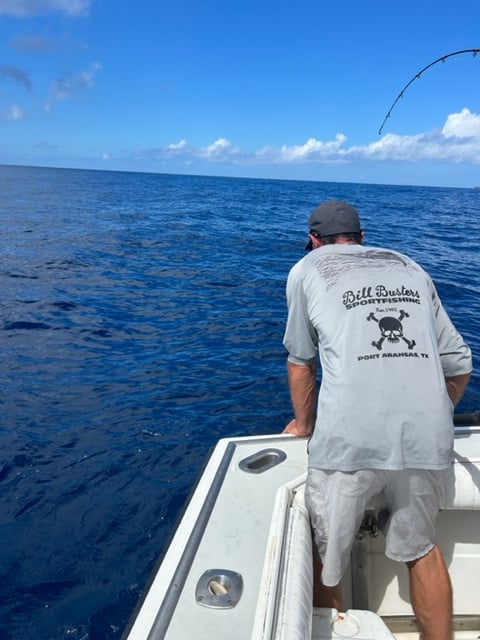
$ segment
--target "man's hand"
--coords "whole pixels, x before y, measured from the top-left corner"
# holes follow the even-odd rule
[[[288,423],[283,432],[284,433],[288,433],[296,436],[301,437],[309,436],[311,432],[311,429],[304,427],[302,428],[298,423],[295,418]]]

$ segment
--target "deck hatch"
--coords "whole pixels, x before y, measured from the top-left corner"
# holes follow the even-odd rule
[[[257,474],[262,473],[283,462],[287,457],[286,453],[283,450],[274,448],[268,448],[255,453],[241,460],[239,464],[240,469],[245,472]]]

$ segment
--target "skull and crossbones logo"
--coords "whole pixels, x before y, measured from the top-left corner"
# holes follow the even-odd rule
[[[381,332],[381,336],[378,341],[372,341],[372,346],[375,346],[378,350],[382,350],[382,347],[385,340],[391,343],[398,343],[401,339],[407,344],[408,349],[412,349],[416,344],[415,340],[409,340],[404,334],[402,320],[409,317],[408,313],[402,310],[401,310],[398,318],[388,316],[382,317],[379,321],[373,312],[368,315],[367,320],[370,321],[372,320],[378,323],[379,328]]]

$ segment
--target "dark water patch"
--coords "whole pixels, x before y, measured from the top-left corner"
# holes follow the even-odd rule
[[[57,301],[59,302],[55,302],[51,303],[52,307],[53,307],[62,311],[70,311],[74,310],[78,308],[78,306],[76,303],[63,301]]]
[[[8,277],[16,279],[34,280],[38,280],[39,276],[35,275],[18,273],[8,272],[5,274],[7,278]]]
[[[16,321],[17,322],[12,322],[4,324],[4,329],[8,331],[15,330],[47,330],[52,329],[51,325],[40,322]]]

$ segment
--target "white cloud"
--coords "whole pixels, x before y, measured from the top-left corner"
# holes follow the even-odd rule
[[[463,138],[468,137],[476,137],[480,136],[480,115],[472,114],[468,108],[465,108],[459,113],[450,114],[442,130],[443,135],[448,138],[453,137]]]
[[[360,161],[410,162],[415,163],[423,160],[455,163],[480,164],[480,115],[472,113],[466,108],[459,113],[453,113],[449,115],[442,129],[415,135],[400,135],[392,133],[367,144],[347,146],[347,138],[343,133],[337,133],[334,140],[325,141],[309,138],[304,144],[279,147],[265,147],[253,153],[243,152],[223,138],[203,149],[201,154],[184,143],[182,150],[191,157],[201,155],[204,159],[245,164],[338,164]]]
[[[278,164],[289,165],[312,164],[343,164],[361,161],[407,162],[413,163],[425,160],[452,163],[480,164],[480,115],[473,114],[467,108],[458,113],[450,114],[442,129],[423,134],[407,135],[389,134],[365,145],[347,145],[347,137],[339,132],[333,140],[322,141],[312,137],[303,144],[276,148],[271,146],[252,152],[243,151],[225,138],[221,138],[209,145],[199,148],[190,147],[185,140],[153,151],[136,153],[136,157],[149,154],[159,160],[174,156],[179,160],[190,162],[200,160],[229,163],[239,165],[255,165]]]
[[[172,143],[163,148],[151,150],[146,150],[134,153],[138,157],[147,156],[158,159],[162,159],[168,157],[174,157],[189,162],[197,160],[228,162],[239,163],[245,155],[240,148],[235,146],[225,138],[220,138],[205,147],[190,147],[184,138],[177,143]]]
[[[23,120],[26,116],[25,112],[17,105],[12,105],[5,114],[0,114],[0,120],[5,121],[12,121]]]
[[[474,114],[468,109],[464,109],[460,112],[449,115],[442,129],[426,133],[409,136],[402,136],[394,134],[388,134],[379,140],[361,147],[351,147],[348,151],[348,157],[366,160],[401,161],[413,163],[423,161],[443,162],[455,164],[463,163],[476,165],[480,164],[480,115]]]
[[[348,156],[352,159],[356,157],[364,159],[406,161],[419,158],[418,154],[421,152],[423,154],[425,150],[425,146],[422,142],[422,138],[425,134],[408,136],[402,136],[395,134],[388,134],[380,139],[363,146],[353,146],[348,151]]]
[[[339,162],[343,160],[344,151],[342,148],[347,139],[345,135],[338,133],[333,141],[322,142],[314,138],[308,139],[306,143],[302,145],[286,146],[281,147],[279,161],[289,163],[294,162],[306,162],[318,160],[324,162],[329,159],[330,161]]]
[[[220,138],[213,143],[197,150],[196,155],[201,158],[209,160],[220,160],[224,161],[230,159],[234,160],[242,155],[241,150],[237,147],[233,146],[226,138]]]
[[[54,101],[64,101],[72,98],[77,94],[93,88],[96,73],[103,67],[100,63],[93,63],[90,70],[86,70],[79,72],[76,76],[69,72],[65,72],[58,78],[52,82],[50,90],[50,95],[46,105],[46,110],[51,111]]]
[[[167,150],[172,151],[173,153],[177,152],[181,152],[187,148],[187,141],[183,139],[178,143],[176,143],[168,145]]]
[[[18,17],[29,17],[39,15],[43,15],[56,12],[64,13],[70,16],[84,16],[88,15],[90,7],[90,0],[0,0],[0,14]]]

